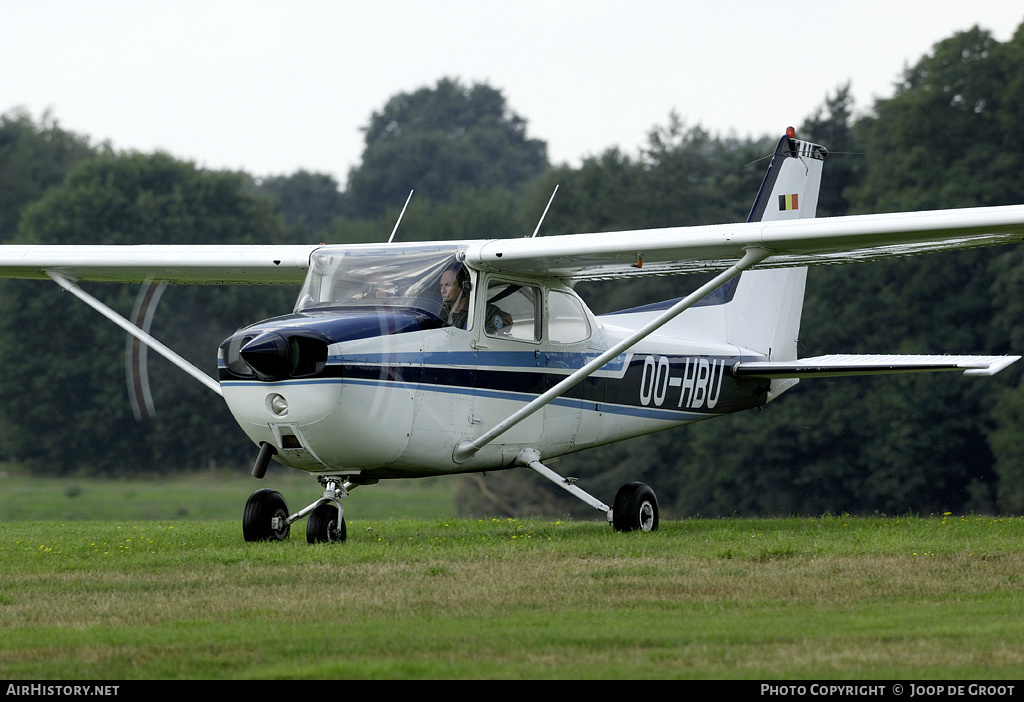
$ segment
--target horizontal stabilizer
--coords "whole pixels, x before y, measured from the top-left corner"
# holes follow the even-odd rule
[[[964,356],[942,355],[827,355],[782,362],[738,362],[732,370],[737,377],[752,378],[808,378],[938,371],[960,371],[969,376],[991,376],[1020,359],[1020,356]]]

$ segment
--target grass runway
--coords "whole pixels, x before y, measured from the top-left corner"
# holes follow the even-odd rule
[[[617,534],[604,523],[532,519],[448,519],[437,516],[350,518],[347,544],[309,546],[300,522],[286,542],[246,544],[237,519],[34,519],[0,522],[0,677],[9,680],[297,679],[519,679],[1018,679],[1024,662],[1024,519],[937,515],[925,517],[721,519],[668,521],[654,534]]]

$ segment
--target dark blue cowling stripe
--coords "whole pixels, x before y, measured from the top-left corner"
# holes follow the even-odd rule
[[[267,320],[237,332],[231,339],[241,336],[254,336],[267,331],[301,334],[310,330],[337,343],[376,336],[406,333],[443,327],[444,323],[435,315],[426,311],[413,308],[396,308],[381,306],[374,308],[335,309],[292,314]]]

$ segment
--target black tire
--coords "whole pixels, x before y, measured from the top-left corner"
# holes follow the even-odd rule
[[[346,541],[347,535],[346,523],[343,516],[338,524],[338,506],[330,503],[324,503],[315,508],[308,518],[306,531],[307,542],[311,544],[322,543],[342,543]]]
[[[245,542],[251,542],[287,539],[290,533],[290,525],[286,524],[275,530],[272,521],[274,517],[288,518],[289,514],[285,500],[279,492],[266,488],[255,491],[249,498],[245,506],[243,517],[243,534]]]
[[[617,493],[613,506],[613,525],[616,531],[622,532],[635,531],[657,531],[659,523],[659,511],[657,499],[653,490],[643,482],[632,482],[622,486]]]

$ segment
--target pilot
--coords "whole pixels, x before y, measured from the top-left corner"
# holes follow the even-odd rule
[[[471,284],[468,272],[462,265],[445,270],[442,274],[440,281],[440,288],[447,324],[462,329],[467,327],[468,317],[469,297],[471,289]],[[492,304],[488,304],[485,328],[488,333],[494,333],[501,329],[506,329],[512,325],[512,316]]]

